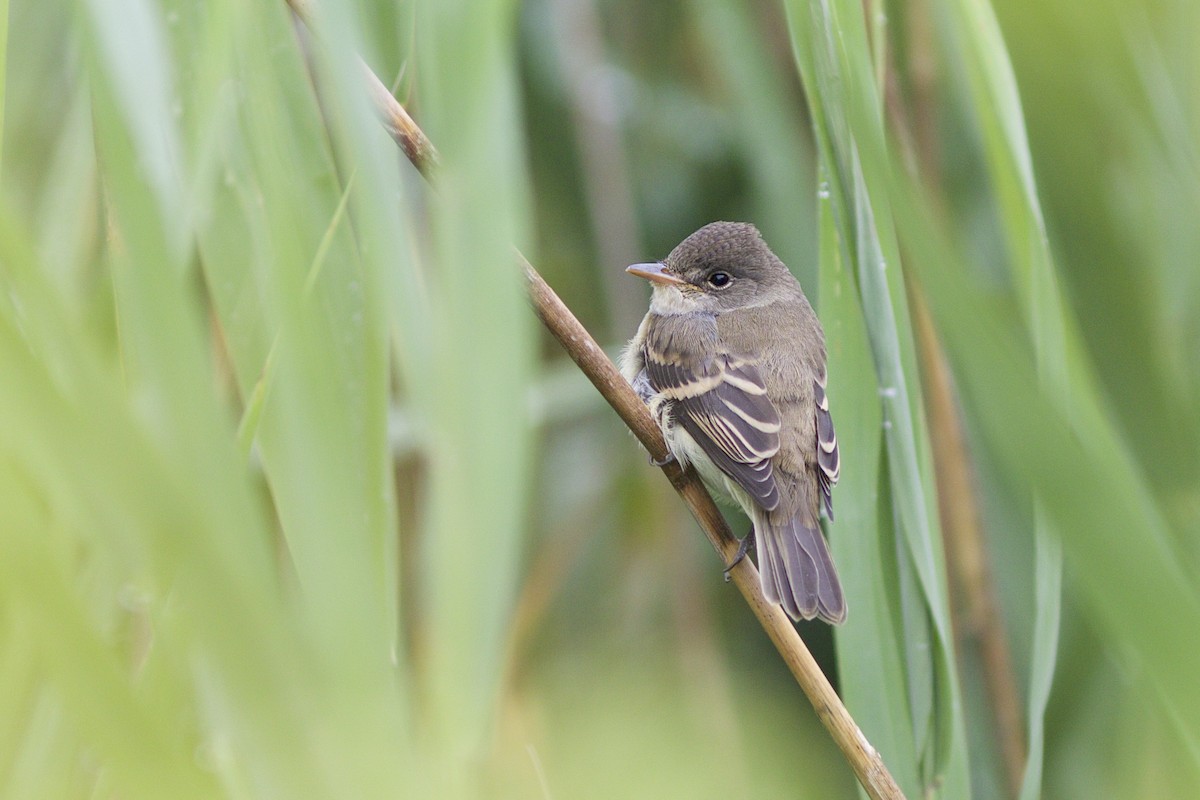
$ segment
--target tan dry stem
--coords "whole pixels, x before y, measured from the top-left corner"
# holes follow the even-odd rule
[[[366,82],[369,95],[386,130],[411,162],[424,177],[431,179],[438,162],[438,154],[430,141],[405,109],[393,96],[387,87],[362,59],[358,58]],[[303,23],[310,33],[314,33],[312,8],[309,0],[285,0],[295,17]]]

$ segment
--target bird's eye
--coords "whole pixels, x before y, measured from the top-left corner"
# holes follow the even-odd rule
[[[719,271],[711,274],[707,279],[709,284],[717,288],[722,288],[729,284],[731,280],[729,273]]]

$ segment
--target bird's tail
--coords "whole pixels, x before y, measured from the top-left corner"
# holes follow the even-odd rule
[[[823,535],[816,521],[802,510],[791,518],[784,518],[765,512],[756,513],[753,519],[763,591],[769,601],[778,602],[793,619],[819,618],[832,624],[839,624],[846,619],[846,605],[840,583]]]

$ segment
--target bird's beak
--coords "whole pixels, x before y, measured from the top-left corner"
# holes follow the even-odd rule
[[[633,264],[626,268],[626,272],[639,277],[645,278],[653,283],[665,285],[685,285],[687,282],[670,270],[661,262]]]

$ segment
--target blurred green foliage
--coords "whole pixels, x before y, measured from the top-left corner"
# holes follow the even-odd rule
[[[801,279],[828,331],[833,409],[845,458],[830,535],[851,606],[843,629],[805,623],[800,630],[910,798],[1031,797],[1193,797],[1200,788],[1200,586],[1200,93],[1200,6],[1188,0],[830,2],[565,0],[315,3],[317,36],[293,22],[285,3],[229,0],[11,0],[1,3],[0,297],[0,797],[851,797],[862,791],[665,482],[525,308],[511,247],[518,246],[612,353],[645,311],[644,288],[622,274],[626,262],[663,257],[683,236],[712,219],[750,219]],[[1028,773],[1007,775],[987,687],[998,677],[972,637],[944,549],[930,433],[948,421],[927,413],[915,322],[926,304],[949,363],[969,446],[972,497],[978,504],[1029,752]],[[427,187],[386,136],[364,94],[356,52],[397,92],[442,151],[436,190]]]

